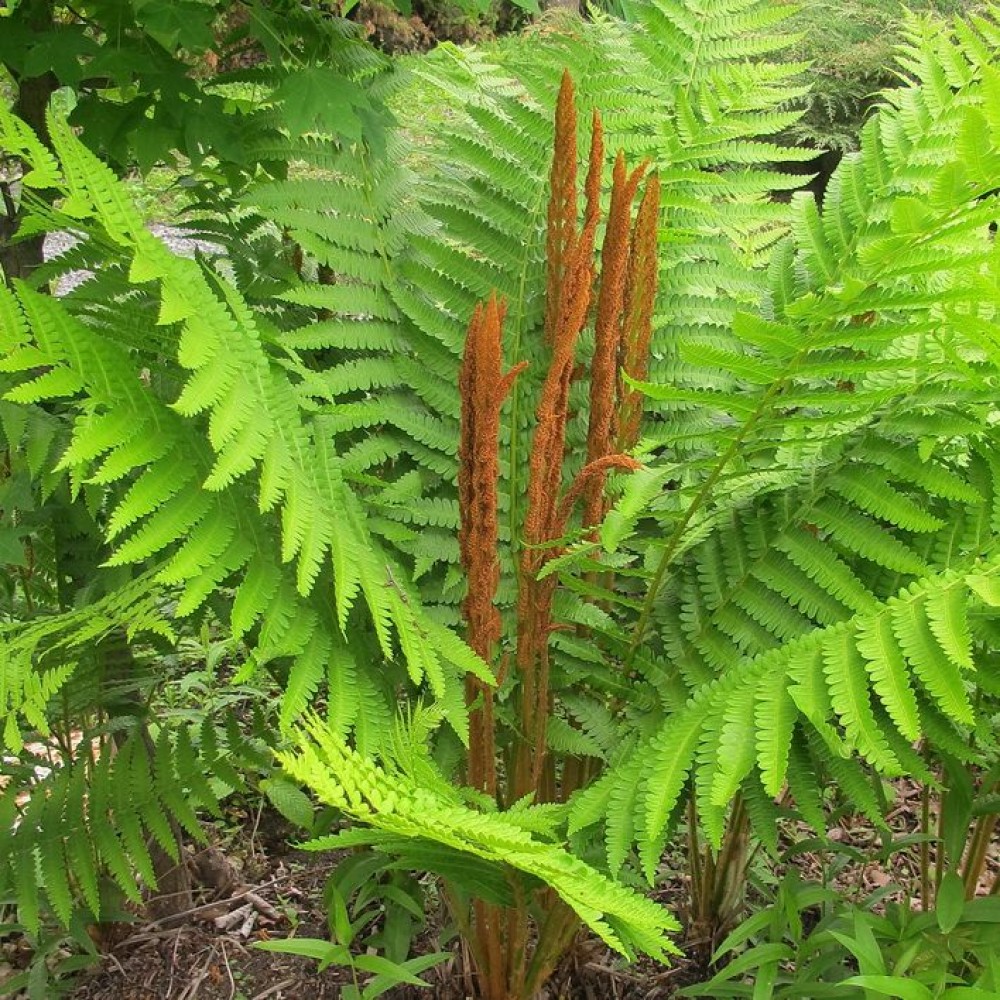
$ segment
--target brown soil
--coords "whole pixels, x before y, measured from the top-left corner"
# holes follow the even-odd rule
[[[256,911],[250,931],[238,925],[224,931],[215,926],[215,918],[243,902],[243,896],[214,908],[204,902],[176,928],[164,929],[143,922],[109,928],[102,943],[103,957],[100,964],[82,974],[69,1000],[339,1000],[344,985],[351,982],[349,971],[335,967],[317,974],[315,960],[255,949],[254,942],[287,937],[326,937],[325,915],[320,903],[324,881],[341,858],[296,851],[286,853],[276,844],[275,854],[248,865],[256,880],[245,885],[280,914],[275,921]],[[627,967],[600,942],[582,939],[576,951],[551,980],[540,1000],[653,1000],[673,996],[677,988],[703,979],[704,971],[683,960],[666,969],[650,961]],[[432,987],[428,990],[401,987],[383,995],[389,1000],[463,1000],[470,996],[458,945],[453,946],[454,958],[423,974]],[[417,943],[417,952],[445,950],[432,926]],[[679,885],[663,894],[677,895]]]

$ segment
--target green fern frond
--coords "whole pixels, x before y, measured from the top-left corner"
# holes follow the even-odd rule
[[[218,802],[209,781],[218,758],[195,750],[190,734],[183,727],[173,733],[164,727],[155,745],[145,743],[139,731],[93,740],[85,733],[74,758],[26,784],[14,780],[3,790],[3,809],[17,797],[28,801],[15,809],[16,821],[0,830],[4,862],[0,867],[0,887],[15,888],[26,924],[37,933],[42,891],[60,922],[68,926],[78,897],[83,899],[95,920],[103,915],[98,877],[106,871],[129,899],[140,901],[140,881],[155,890],[156,877],[147,839],[152,836],[165,852],[177,857],[177,842],[170,820],[180,820],[187,834],[200,841],[204,836],[196,809],[218,814]]]
[[[570,829],[577,829],[603,819],[612,862],[624,861],[623,838],[637,837],[644,870],[652,879],[670,819],[692,769],[704,803],[717,810],[756,771],[767,796],[778,796],[786,780],[797,724],[805,724],[828,748],[823,760],[861,796],[860,806],[877,816],[878,807],[848,755],[855,751],[884,774],[902,770],[892,746],[900,746],[895,727],[917,725],[916,734],[929,736],[924,711],[916,707],[913,691],[916,686],[939,706],[934,735],[973,721],[962,675],[969,606],[978,602],[977,588],[1000,572],[996,555],[983,565],[973,558],[964,574],[950,570],[915,583],[867,611],[804,636],[753,659],[746,660],[699,689],[688,705],[670,717],[657,734],[601,781],[599,800],[596,790],[583,792],[571,809]],[[633,834],[631,811],[610,808],[615,801],[630,802],[640,794],[642,826]],[[929,623],[931,605],[936,616],[948,605],[950,626],[938,625],[945,642],[938,641]],[[709,824],[716,843],[722,835],[718,817]],[[801,795],[804,760],[799,757],[797,777]],[[602,801],[608,814],[602,817],[594,806]]]
[[[391,775],[372,761],[349,749],[315,717],[296,733],[297,752],[278,755],[286,771],[315,790],[322,800],[381,832],[404,838],[407,843],[428,841],[541,880],[553,888],[590,928],[610,946],[628,955],[639,949],[662,959],[675,950],[665,935],[678,926],[667,912],[638,894],[611,881],[567,851],[563,845],[537,838],[503,813],[480,813],[459,804],[452,794],[445,798],[421,786],[408,775]]]

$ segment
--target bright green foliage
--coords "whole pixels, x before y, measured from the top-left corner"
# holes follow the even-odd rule
[[[63,729],[67,706],[79,711],[85,734],[108,740],[107,732],[86,719],[91,710],[112,710],[118,696],[91,667],[95,647],[116,635],[133,642],[158,636],[167,641],[213,605],[227,617],[234,640],[245,640],[243,678],[264,667],[278,677],[283,693],[280,716],[286,723],[303,711],[329,679],[336,682],[328,702],[329,720],[339,731],[353,731],[359,746],[373,746],[390,725],[394,687],[403,683],[423,684],[438,696],[459,735],[466,729],[461,680],[468,669],[490,676],[469,650],[422,610],[403,573],[372,543],[362,508],[342,477],[342,464],[323,429],[299,402],[297,379],[263,314],[259,320],[233,287],[195,261],[177,258],[149,233],[116,179],[57,117],[49,122],[60,165],[2,109],[5,148],[24,153],[34,168],[28,179],[65,197],[58,212],[36,204],[41,224],[80,232],[85,239],[68,257],[84,267],[99,264],[99,274],[62,302],[19,282],[13,291],[1,287],[5,441],[13,450],[27,445],[26,491],[36,485],[94,513],[110,547],[88,572],[101,600],[85,592],[79,610],[54,601],[55,613],[4,629],[0,685],[5,743],[18,750],[24,724],[46,733],[53,708]],[[224,755],[190,761],[163,798],[138,796],[131,820],[124,804],[111,812],[112,828],[128,822],[135,835],[118,850],[102,825],[47,809],[18,826],[17,843],[4,857],[21,859],[17,898],[29,924],[38,919],[39,903],[28,900],[30,885],[43,886],[58,918],[66,918],[66,885],[81,889],[91,867],[106,868],[118,882],[131,867],[150,886],[156,882],[139,846],[150,830],[164,846],[172,832],[169,818],[193,820],[192,808],[209,803],[191,782],[215,773],[233,787],[239,763],[230,737]],[[71,776],[81,785],[102,778],[87,762],[58,770],[35,786],[32,801],[56,800]],[[45,854],[52,839],[69,844],[90,843],[94,855]],[[127,703],[121,732],[138,730],[137,705]],[[22,774],[12,784],[4,815],[13,818],[14,794],[26,785]],[[148,677],[126,675],[115,684],[153,686]],[[360,593],[371,605],[367,620],[355,606]],[[27,506],[25,492],[10,494],[19,510]],[[59,433],[42,431],[60,414]],[[0,881],[8,883],[15,871],[5,866]],[[45,855],[47,870],[27,861]]]
[[[130,641],[141,635],[157,635],[172,641],[175,637],[164,613],[164,595],[149,576],[141,576],[82,608],[49,618],[42,618],[25,625],[8,625],[0,630],[0,710],[5,720],[3,742],[9,749],[19,751],[23,745],[21,726],[26,723],[43,734],[49,733],[48,708],[54,695],[64,687],[92,646],[119,629]]]
[[[508,363],[527,358],[532,366],[518,381],[501,433],[511,478],[501,485],[502,533],[517,548],[531,418],[545,365],[540,327],[544,281],[544,235],[552,138],[551,105],[564,67],[577,79],[581,122],[599,107],[610,152],[622,146],[634,162],[648,157],[659,170],[668,219],[662,242],[662,309],[653,367],[657,377],[672,378],[681,364],[667,345],[680,329],[693,339],[722,337],[738,305],[758,301],[765,249],[787,231],[787,207],[764,198],[766,192],[796,183],[763,166],[803,156],[797,151],[777,148],[765,139],[797,116],[778,107],[797,92],[798,65],[758,63],[751,72],[742,58],[783,44],[770,28],[779,19],[759,2],[741,16],[727,5],[693,25],[682,3],[650,4],[649,25],[641,34],[608,20],[592,27],[573,22],[571,35],[548,32],[530,40],[531,58],[496,66],[474,51],[460,53],[446,46],[416,67],[420,86],[459,96],[468,110],[455,110],[420,154],[418,174],[392,164],[406,149],[391,149],[389,165],[338,163],[335,182],[293,181],[253,189],[244,202],[270,222],[286,227],[317,259],[348,280],[318,288],[307,273],[302,287],[282,294],[285,300],[323,310],[319,321],[280,335],[291,348],[325,351],[329,366],[322,374],[303,374],[303,389],[329,414],[327,424],[351,474],[391,475],[392,485],[367,497],[379,512],[372,527],[410,558],[424,595],[451,606],[462,596],[457,564],[455,483],[458,401],[454,388],[466,327],[476,302],[496,289],[508,302],[505,349]],[[582,411],[569,429],[571,469],[586,427]],[[503,603],[514,602],[513,571],[500,583]],[[660,65],[664,51],[676,52],[677,63]]]
[[[913,910],[907,902],[884,902],[876,892],[861,904],[848,904],[833,888],[801,882],[794,869],[780,882],[775,903],[751,916],[721,943],[713,957],[723,968],[708,981],[681,990],[681,996],[732,998],[755,995],[766,1000],[804,996],[817,997],[867,998],[873,995],[903,998],[986,1000],[996,994],[1000,967],[996,959],[1000,933],[1000,909],[992,897],[965,900],[960,888],[948,921],[945,907],[923,912]]]
[[[82,240],[65,258],[36,273],[37,284],[72,266],[99,272],[59,301],[21,283],[1,297],[6,368],[18,406],[65,412],[71,435],[58,460],[71,492],[99,510],[108,544],[107,567],[140,570],[151,591],[172,602],[175,629],[212,609],[249,648],[241,680],[263,667],[279,678],[284,724],[324,697],[331,730],[368,754],[390,738],[393,700],[406,685],[425,688],[460,738],[464,738],[463,675],[486,670],[449,630],[462,587],[456,566],[454,478],[458,407],[454,384],[465,325],[475,299],[495,286],[511,299],[511,351],[541,361],[539,292],[553,93],[564,64],[583,81],[581,104],[604,110],[609,143],[657,160],[673,218],[664,248],[665,302],[684,329],[722,331],[738,305],[756,301],[764,274],[746,270],[782,232],[784,209],[762,198],[782,178],[758,169],[780,153],[761,139],[792,117],[776,110],[797,67],[763,67],[756,78],[741,68],[743,56],[778,44],[742,41],[747,26],[765,30],[771,22],[758,3],[753,25],[726,9],[706,27],[732,45],[703,46],[700,28],[684,36],[688,61],[670,72],[635,72],[635,60],[647,60],[632,31],[610,23],[532,44],[535,58],[517,85],[507,71],[447,51],[428,70],[436,85],[462,95],[470,110],[440,134],[413,176],[403,136],[388,139],[388,158],[374,163],[365,148],[299,148],[325,177],[255,187],[244,200],[254,215],[208,233],[227,245],[231,267],[173,257],[148,231],[113,177],[56,116],[49,123],[58,163],[5,115],[3,145],[24,152],[37,186],[63,198],[56,209],[32,203],[38,228],[74,230]],[[557,638],[560,677],[575,671],[598,686],[561,704],[552,732],[609,756],[620,745],[620,721],[607,699],[618,683],[599,649],[569,632]],[[519,503],[526,456],[524,433],[542,366],[537,364],[503,431],[515,474],[504,490]],[[564,602],[564,620],[605,627],[597,606]],[[37,721],[42,697],[8,703],[8,713]],[[583,870],[563,848],[554,849],[552,877]],[[109,603],[131,621],[123,584],[112,587]],[[659,940],[619,928],[627,947],[651,947]],[[73,690],[72,663],[44,691]],[[662,5],[663,18],[682,16],[680,5]],[[514,503],[505,498],[511,523],[521,523]],[[567,883],[567,898],[591,899]],[[506,577],[504,600],[513,599],[513,578]],[[289,245],[306,252],[301,270]]]
[[[994,577],[1000,565],[995,539],[996,439],[991,424],[996,368],[997,255],[987,227],[998,215],[992,187],[1000,165],[998,78],[984,60],[1000,41],[995,23],[983,21],[959,40],[933,31],[904,60],[918,77],[915,85],[890,93],[891,105],[865,127],[860,154],[849,157],[835,176],[822,213],[809,198],[797,201],[792,237],[776,248],[761,311],[737,315],[729,348],[678,342],[679,354],[702,373],[700,390],[651,383],[647,393],[664,407],[666,445],[673,414],[699,413],[704,430],[684,465],[670,465],[677,484],[646,509],[657,525],[642,558],[653,569],[638,621],[622,638],[626,660],[662,693],[664,720],[658,731],[579,801],[571,824],[579,829],[606,815],[608,846],[636,837],[647,873],[654,873],[666,829],[690,773],[707,830],[719,838],[727,803],[738,786],[761,807],[803,776],[789,773],[790,759],[833,777],[877,817],[878,809],[855,762],[859,757],[887,775],[920,769],[910,743],[923,734],[950,747],[958,733],[978,724],[969,696],[974,683],[995,689],[988,656],[995,627]],[[737,377],[729,391],[705,390],[724,374]]]
[[[513,869],[519,878],[529,877],[519,892],[541,883],[553,888],[593,931],[616,950],[631,955],[637,950],[661,959],[674,949],[663,935],[679,926],[662,907],[625,888],[577,858],[558,841],[559,811],[549,806],[522,805],[504,812],[474,810],[464,803],[459,789],[426,786],[420,775],[383,766],[351,749],[318,719],[312,717],[296,735],[297,753],[279,755],[286,770],[318,793],[322,801],[377,830],[362,839],[392,853],[433,857],[441,846],[465,865],[467,855],[488,862],[487,872],[479,877],[504,886],[505,869]],[[313,849],[327,849],[359,841],[349,835],[312,843]]]
[[[514,92],[497,69],[469,56],[425,75],[457,90],[473,81],[481,98],[440,139],[441,166],[416,199],[437,225],[431,236],[419,233],[383,280],[409,325],[400,335],[421,361],[401,360],[397,386],[411,386],[435,417],[418,420],[404,391],[350,405],[366,425],[391,426],[392,446],[364,445],[377,463],[404,439],[411,464],[385,493],[390,535],[423,574],[449,555],[434,529],[447,526],[448,466],[456,410],[449,386],[472,303],[494,286],[509,298],[508,364],[536,350],[546,135],[529,99],[553,92],[556,67],[567,63],[605,114],[611,145],[655,154],[666,189],[661,314],[650,385],[649,473],[633,480],[603,531],[604,554],[590,542],[572,548],[557,566],[566,586],[600,604],[562,603],[565,624],[589,629],[597,644],[561,632],[552,643],[565,696],[549,729],[552,749],[613,762],[614,769],[574,804],[572,830],[605,822],[609,866],[618,869],[635,840],[651,875],[677,805],[692,776],[702,822],[714,842],[722,836],[728,802],[739,787],[763,835],[774,838],[775,799],[788,781],[804,812],[817,818],[816,773],[830,773],[847,795],[876,817],[880,809],[861,762],[889,774],[923,769],[909,743],[921,735],[951,747],[974,719],[969,698],[978,651],[992,636],[994,453],[989,421],[994,393],[996,258],[986,227],[997,215],[990,193],[997,168],[993,73],[984,65],[998,42],[995,24],[983,20],[957,40],[930,26],[904,61],[916,78],[865,131],[862,151],[840,169],[821,213],[808,197],[792,203],[792,236],[776,245],[781,208],[751,198],[768,177],[706,172],[720,162],[767,157],[766,148],[715,139],[711,87],[692,103],[701,75],[683,60],[685,87],[661,75],[630,72],[628,93],[605,93],[603,70],[617,81],[615,29],[583,51],[562,39],[542,43]],[[515,527],[532,388],[525,378],[506,418],[508,524]],[[675,32],[655,53],[682,53],[702,36],[678,6],[654,4],[647,12],[649,34]],[[671,102],[677,117],[643,131],[644,113],[657,99]],[[587,577],[612,565],[619,570],[620,590],[609,594]],[[767,94],[756,83],[753,124],[760,128]],[[670,97],[645,91],[649,78],[669,81]],[[746,266],[766,257],[770,265],[763,281]],[[447,601],[455,576],[445,574],[440,594]],[[638,680],[622,681],[621,660]]]
[[[58,301],[19,285],[15,294],[2,289],[7,317],[5,370],[29,373],[9,397],[28,404],[85,392],[87,400],[73,426],[73,440],[60,462],[76,484],[87,480],[107,487],[108,538],[115,543],[110,564],[155,564],[158,583],[181,588],[176,614],[189,615],[235,573],[242,573],[232,607],[232,625],[237,638],[258,627],[257,662],[291,656],[286,688],[285,718],[301,712],[331,662],[350,658],[322,591],[333,592],[341,628],[359,591],[369,604],[375,635],[384,655],[392,658],[395,638],[404,652],[410,679],[449,699],[459,730],[463,711],[456,693],[456,672],[485,670],[462,645],[446,636],[392,580],[403,579],[371,539],[356,498],[344,484],[341,461],[297,405],[289,374],[269,354],[255,317],[236,291],[204,272],[196,261],[176,257],[145,229],[110,172],[54,117],[49,124],[77,224],[89,214],[107,237],[131,253],[130,282],[160,281],[159,325],[174,328],[181,369],[189,372],[178,394],[171,379],[162,388],[177,395],[173,401],[145,388],[130,341],[143,331],[117,325],[105,335],[70,315]],[[360,674],[352,714],[363,729],[368,710],[386,716],[384,697]],[[207,413],[207,437],[194,421]],[[46,375],[31,377],[39,364],[47,366]],[[254,486],[243,479],[255,470]]]

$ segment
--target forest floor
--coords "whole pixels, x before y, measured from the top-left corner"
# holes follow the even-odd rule
[[[351,971],[334,967],[317,974],[315,960],[253,948],[254,943],[288,936],[326,938],[326,917],[321,900],[325,880],[341,858],[330,854],[315,854],[288,848],[289,827],[277,816],[265,813],[262,821],[248,822],[250,837],[232,836],[231,845],[251,845],[243,857],[226,852],[224,860],[238,869],[242,893],[221,901],[216,893],[206,892],[191,912],[179,915],[177,926],[165,927],[141,920],[108,928],[101,962],[81,976],[70,1000],[339,1000],[344,985],[351,982]],[[673,995],[676,988],[702,980],[704,971],[684,959],[666,969],[651,962],[628,968],[600,942],[582,941],[575,954],[548,986],[543,1000],[652,1000]],[[427,928],[416,941],[417,953],[452,950],[455,957],[422,974],[431,989],[397,988],[384,995],[389,1000],[464,1000],[470,993],[461,973],[460,951],[454,941],[442,942],[443,914],[431,914]],[[677,896],[684,890],[680,883],[660,889],[663,896]],[[220,844],[207,849],[218,858],[226,848]],[[249,901],[248,889],[257,902]]]
[[[228,872],[197,897],[194,906],[169,927],[138,919],[102,930],[100,962],[82,974],[69,1000],[335,1000],[350,981],[350,971],[333,967],[319,974],[314,960],[253,948],[256,942],[290,937],[325,937],[326,919],[322,904],[323,884],[340,857],[293,850],[294,831],[277,814],[235,814],[214,830],[211,844],[200,852],[204,867]],[[792,865],[805,881],[823,881],[856,902],[879,890],[895,901],[916,896],[919,877],[918,847],[911,843],[890,852],[887,866],[876,861],[884,838],[864,817],[846,816],[826,830],[830,852],[796,851],[788,864],[766,864],[762,853],[750,876],[747,890],[752,910],[766,904],[769,893],[762,879],[773,884]],[[628,967],[598,942],[584,939],[550,984],[543,1000],[660,1000],[712,973],[693,958],[681,958],[668,968],[647,961]],[[416,952],[452,951],[455,957],[424,974],[431,990],[396,989],[384,995],[390,1000],[463,1000],[469,993],[455,941],[442,940],[446,923],[442,914],[432,914],[415,947]],[[906,781],[895,782],[895,805],[887,817],[896,845],[919,832],[920,786]],[[686,892],[683,857],[666,857],[657,898],[680,913]],[[805,831],[788,829],[782,835],[786,846],[812,836]],[[986,873],[991,880],[1000,872],[1000,855],[995,846]],[[3,959],[16,968],[18,963],[16,944],[8,944]]]

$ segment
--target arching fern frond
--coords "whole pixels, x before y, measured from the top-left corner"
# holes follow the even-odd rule
[[[631,825],[632,818],[611,808],[617,799],[640,802],[639,842],[646,873],[652,877],[671,815],[691,770],[706,788],[705,801],[711,807],[725,807],[737,787],[756,770],[769,796],[777,796],[790,779],[789,761],[801,761],[801,751],[793,751],[796,720],[808,725],[838,758],[857,754],[883,774],[901,773],[902,767],[891,747],[893,726],[909,740],[925,730],[928,710],[960,727],[974,721],[968,691],[975,682],[971,657],[977,634],[969,622],[995,618],[994,605],[980,596],[1000,572],[1000,559],[994,554],[985,560],[971,559],[965,572],[950,570],[919,581],[865,613],[814,631],[767,653],[734,665],[719,679],[703,686],[681,711],[673,714],[625,767],[601,783],[610,799],[607,820],[609,843],[619,840],[622,824]],[[575,805],[571,828],[596,820],[586,792]],[[722,838],[720,826],[714,828],[716,844]],[[808,764],[795,763],[799,776]],[[711,752],[698,753],[707,740]],[[990,670],[984,660],[977,669]]]
[[[315,717],[296,732],[297,751],[278,755],[287,772],[314,790],[322,800],[374,829],[372,840],[391,852],[395,839],[404,853],[418,850],[421,843],[452,850],[461,858],[481,859],[498,872],[495,880],[504,883],[503,869],[514,872],[517,878],[539,879],[554,890],[596,934],[616,950],[630,956],[639,951],[661,959],[676,949],[664,935],[678,928],[672,917],[662,908],[637,893],[610,880],[568,851],[562,844],[534,834],[528,817],[521,818],[516,808],[505,812],[479,812],[462,803],[461,798],[442,781],[433,788],[406,773],[394,773],[349,748]],[[319,848],[340,847],[340,837],[313,845]]]
[[[272,345],[272,332],[233,287],[194,260],[177,257],[145,229],[116,180],[57,118],[51,116],[51,133],[65,173],[59,184],[76,200],[77,227],[115,245],[132,284],[153,300],[164,337],[174,344],[180,367],[159,366],[155,378],[143,373],[135,329],[102,320],[99,331],[58,301],[20,285],[15,296],[3,289],[7,370],[24,374],[8,397],[20,401],[63,399],[77,408],[73,440],[62,460],[77,484],[88,481],[109,490],[108,534],[116,543],[112,564],[154,564],[159,583],[182,588],[176,614],[192,614],[228,580],[237,583],[237,633],[258,632],[258,662],[287,659],[292,680],[284,717],[290,720],[327,679],[326,664],[358,596],[363,597],[382,658],[395,658],[397,646],[411,678],[443,696],[452,683],[443,673],[485,672],[485,667],[457,641],[444,641],[439,653],[424,648],[441,627],[425,616],[414,590],[401,595],[391,581],[405,578],[370,533],[364,509],[344,479],[340,458],[297,401],[293,378]],[[357,675],[367,692],[358,704],[372,705],[385,697],[385,676],[376,668]],[[455,727],[462,727],[461,706],[452,699]],[[331,588],[337,613],[332,619],[325,610]]]

